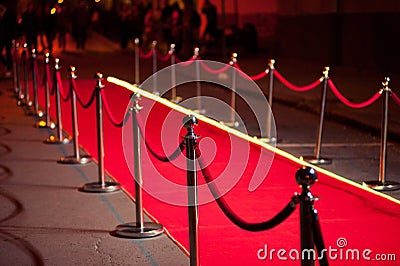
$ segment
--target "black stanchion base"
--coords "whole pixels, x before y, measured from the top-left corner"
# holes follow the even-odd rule
[[[96,193],[107,193],[119,191],[121,189],[121,185],[117,182],[116,182],[108,181],[110,182],[106,182],[103,184],[99,182],[88,183],[86,184],[81,188],[79,190],[83,192]]]
[[[51,136],[43,141],[45,142],[43,143],[48,144],[67,144],[71,143],[71,138],[65,137],[62,139],[58,139],[60,138],[53,136]]]
[[[332,160],[327,158],[317,158],[313,156],[303,156],[302,159],[303,160],[312,164],[317,165],[328,165],[332,163]]]
[[[74,156],[69,156],[61,157],[57,162],[57,163],[64,164],[81,164],[81,165],[90,163],[91,161],[92,163],[92,157],[88,155],[82,155],[78,157]]]
[[[392,191],[399,190],[400,188],[400,183],[395,182],[387,181],[384,183],[383,183],[379,181],[365,181],[362,183],[364,187],[365,186],[378,191]]]
[[[115,231],[113,231],[113,234],[118,237],[136,239],[146,238],[150,238],[155,237],[161,235],[164,231],[163,225],[151,222],[144,222],[142,228],[141,226],[136,224],[136,222],[131,222],[133,223],[128,223],[120,225],[117,226]]]
[[[54,129],[56,126],[57,125],[53,122],[47,123],[46,121],[42,120],[40,121],[36,124],[35,125],[36,128],[43,128]]]

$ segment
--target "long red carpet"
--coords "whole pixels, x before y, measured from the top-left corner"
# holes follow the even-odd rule
[[[312,193],[320,197],[315,206],[318,211],[325,245],[330,253],[328,257],[330,265],[398,265],[400,260],[400,205],[396,202],[335,178],[332,174],[318,172],[319,181],[311,188]],[[270,219],[288,203],[295,192],[301,192],[293,176],[302,164],[292,157],[287,158],[281,154],[273,154],[268,150],[207,123],[200,121],[195,130],[196,134],[201,135],[200,145],[205,161],[209,163],[213,178],[218,178],[217,187],[230,191],[223,197],[237,215],[249,222],[258,222]],[[199,219],[200,259],[201,265],[299,265],[300,261],[294,257],[300,248],[300,235],[299,206],[289,218],[273,229],[261,232],[248,232],[237,227],[226,217],[213,200],[205,185],[202,174],[198,171],[200,202],[206,202],[199,207]],[[188,249],[188,228],[187,207],[183,206],[187,201],[185,159],[182,154],[172,163],[160,162],[147,152],[144,143],[142,149],[143,186],[145,191],[143,199],[144,209],[165,226],[171,236]],[[139,114],[145,126],[145,136],[153,150],[160,154],[171,154],[178,146],[187,130],[181,128],[184,114],[172,110],[168,107],[143,97],[140,103],[143,109]],[[121,183],[127,192],[134,197],[134,187],[133,178],[129,169],[133,167],[131,119],[123,129],[113,126],[104,113],[105,165],[108,172]],[[80,143],[91,155],[97,158],[97,142],[95,104],[85,110],[78,104]],[[130,92],[123,88],[105,81],[104,93],[115,120],[122,120],[129,100]],[[95,80],[77,80],[77,91],[82,100],[87,102],[95,86]],[[70,109],[70,102],[62,102],[63,128],[68,132],[72,132]],[[261,176],[266,178],[254,192],[249,192],[248,187],[253,175],[257,178]],[[43,88],[39,88],[40,105],[44,106]],[[54,96],[52,96],[51,114],[55,120]],[[397,261],[383,261],[378,259],[394,260],[391,254],[395,254]],[[63,85],[65,92],[69,85],[66,80]],[[99,180],[97,176],[93,176],[93,181]]]

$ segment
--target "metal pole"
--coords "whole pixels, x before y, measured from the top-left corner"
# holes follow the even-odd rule
[[[327,164],[331,164],[332,160],[331,159],[323,158],[320,157],[320,152],[322,139],[323,129],[324,118],[326,99],[327,89],[327,85],[329,77],[329,67],[325,67],[323,73],[323,80],[324,80],[322,93],[321,102],[320,118],[318,132],[315,149],[314,152],[314,157],[304,157],[304,160],[317,165]]]
[[[269,68],[270,79],[269,80],[269,87],[268,98],[269,108],[267,108],[267,117],[266,134],[266,138],[262,139],[264,141],[269,143],[273,143],[277,142],[277,138],[271,136],[272,126],[272,114],[273,94],[273,88],[274,74],[275,66],[274,68],[275,61],[274,59],[270,59],[268,64]]]
[[[64,164],[86,164],[92,161],[92,157],[88,155],[80,155],[79,144],[79,135],[78,122],[76,104],[76,93],[74,89],[72,81],[77,78],[75,70],[76,70],[74,66],[70,66],[69,71],[70,69],[70,85],[69,90],[71,94],[71,114],[72,120],[73,136],[74,156],[65,156],[60,158],[57,162]]]
[[[28,66],[28,47],[26,43],[25,43],[23,47],[23,51],[22,55],[23,59],[24,77],[24,100],[22,104],[28,106],[26,107],[30,107],[32,104],[31,100],[30,102],[29,85]]]
[[[181,97],[177,97],[176,88],[176,80],[175,57],[175,44],[172,44],[171,43],[169,52],[171,56],[171,88],[172,86],[171,93],[171,101],[175,103],[179,103],[182,99]]]
[[[157,52],[156,48],[157,44],[157,41],[154,40],[152,43],[153,57],[153,76],[152,74],[153,80],[153,94],[159,95],[158,88],[157,76],[156,71],[157,73]]]
[[[17,98],[18,98],[19,94],[18,80],[17,73],[17,42],[14,40],[12,41],[14,50],[13,63],[13,78],[14,88],[14,92]]]
[[[316,255],[314,248],[315,246],[313,232],[313,218],[312,214],[314,198],[309,189],[318,179],[317,174],[313,168],[302,166],[296,173],[296,181],[302,188],[302,192],[299,196],[300,204],[300,226],[301,248],[300,253],[302,266],[314,266]]]
[[[104,155],[104,143],[103,124],[102,105],[101,90],[105,87],[102,83],[103,78],[103,74],[98,72],[95,76],[96,82],[96,113],[97,129],[98,165],[98,178],[99,178],[98,182],[94,182],[85,184],[81,189],[81,191],[86,192],[104,193],[117,191],[121,189],[120,183],[110,181],[108,182],[105,181]]]
[[[228,63],[231,65],[232,73],[232,82],[231,95],[230,114],[230,118],[228,122],[224,122],[224,124],[225,124],[232,127],[238,127],[239,125],[240,124],[236,121],[235,120],[236,100],[236,72],[235,65],[237,62],[237,53],[233,53],[231,57],[231,61]]]
[[[200,73],[200,67],[198,59],[199,57],[199,48],[197,47],[195,47],[193,57],[195,61],[196,73],[196,95],[197,112],[203,114],[205,113],[205,111],[202,106],[201,96],[201,92]]]
[[[23,98],[24,94],[23,96],[21,85],[21,80],[20,65],[18,61],[19,59],[18,55],[19,53],[19,44],[17,41],[15,44],[15,52],[16,70],[16,74],[17,90],[18,94],[17,96],[18,104],[20,104],[20,102]]]
[[[50,65],[49,67],[50,60],[50,56],[49,52],[45,52],[44,76],[45,96],[45,120],[39,121],[36,125],[36,127],[41,128],[49,128],[54,129],[56,125],[55,124],[55,123],[51,121],[50,114],[50,91],[48,79],[48,74],[50,71]]]
[[[34,96],[33,94],[34,102],[34,115],[39,115],[39,108],[38,99],[37,80],[37,75],[35,66],[37,57],[35,49],[32,49],[32,60],[31,58],[32,65],[31,63],[32,71],[33,90]]]
[[[195,145],[197,145],[197,140],[198,136],[194,132],[194,125],[197,125],[197,119],[193,116],[188,116],[183,119],[184,126],[187,130],[187,134],[185,137],[186,155],[187,175],[188,197],[188,212],[189,234],[190,256],[190,266],[196,266],[200,265],[199,253],[198,232],[198,198],[197,181],[196,160],[195,149]]]
[[[120,236],[120,237],[137,239],[140,238],[148,238],[157,236],[163,233],[163,226],[157,223],[149,222],[144,222],[143,208],[142,191],[143,178],[142,177],[141,149],[140,140],[140,129],[138,125],[137,116],[142,108],[138,102],[140,95],[133,94],[131,98],[133,101],[133,105],[130,109],[132,116],[132,128],[133,132],[134,152],[134,178],[135,182],[136,216],[136,222],[119,225],[115,231],[116,236]]]
[[[140,83],[140,63],[139,56],[140,58],[139,42],[139,38],[135,38],[135,83],[138,87]]]
[[[62,116],[61,105],[60,88],[60,84],[58,83],[57,74],[61,68],[59,64],[59,60],[57,57],[55,60],[55,64],[53,76],[53,86],[55,86],[56,105],[57,125],[57,137],[56,137],[52,135],[44,141],[44,143],[49,144],[67,144],[71,142],[71,139],[63,136]]]
[[[381,133],[380,156],[379,172],[379,176],[378,181],[369,181],[363,182],[363,185],[367,186],[373,189],[380,191],[392,191],[400,189],[400,183],[390,181],[386,181],[387,152],[387,139],[388,127],[389,105],[389,98],[391,94],[391,90],[389,87],[389,81],[390,81],[389,77],[385,77],[385,81],[382,83],[383,87],[381,90],[381,94],[383,95],[382,108]]]

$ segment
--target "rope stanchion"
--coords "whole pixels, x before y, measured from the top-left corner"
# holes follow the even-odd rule
[[[320,118],[318,130],[318,135],[316,140],[316,144],[314,152],[314,156],[304,156],[303,159],[308,162],[317,165],[331,164],[333,160],[326,158],[324,158],[320,157],[321,144],[322,140],[323,128],[325,109],[326,100],[327,88],[329,76],[329,67],[325,67],[322,78],[324,82],[323,85],[321,101]]]
[[[367,181],[363,182],[363,185],[378,191],[392,191],[400,189],[400,183],[395,182],[386,180],[387,153],[387,135],[388,127],[389,105],[389,98],[392,92],[389,87],[389,83],[390,79],[386,77],[384,82],[382,82],[383,87],[381,90],[381,94],[383,94],[382,109],[381,135],[380,153],[379,176],[378,181]]]
[[[275,61],[274,59],[270,59],[268,64],[270,77],[269,80],[269,87],[268,98],[269,108],[267,108],[267,113],[266,132],[266,136],[261,138],[262,141],[268,143],[276,143],[277,141],[277,137],[272,136],[272,127],[273,127],[272,123],[272,119],[273,113],[272,114],[273,94],[274,77],[275,65]]]
[[[17,59],[17,55],[19,47],[19,44],[15,41],[17,40],[12,40],[12,48],[13,46],[12,53],[12,59],[13,59],[12,63],[13,77],[14,93],[16,98],[18,99],[19,95],[19,91],[20,89],[19,85],[18,68],[17,63],[18,65]]]
[[[325,79],[321,78],[308,85],[299,87],[299,86],[294,85],[287,80],[275,69],[275,77],[284,85],[290,89],[293,89],[291,90],[302,92],[310,90],[318,86],[318,85]]]
[[[223,122],[223,124],[224,124],[231,127],[238,127],[239,123],[235,120],[236,106],[236,75],[237,69],[236,71],[235,66],[237,63],[237,53],[233,53],[229,64],[232,71],[232,82],[231,95],[230,114],[230,118],[228,122]]]
[[[53,86],[55,86],[55,96],[56,104],[57,126],[57,136],[51,135],[49,138],[45,139],[44,143],[49,144],[69,144],[71,141],[71,137],[64,137],[63,134],[62,117],[61,102],[60,89],[60,85],[57,76],[59,73],[61,67],[59,64],[59,60],[57,57],[55,60],[54,74],[53,81]]]
[[[135,83],[138,87],[140,83],[140,51],[139,42],[139,38],[135,38],[135,42],[134,40],[135,46],[135,55],[134,59],[135,63],[134,65],[135,69]]]
[[[105,87],[102,83],[103,77],[103,73],[96,73],[95,77],[96,81],[96,85],[95,89],[96,93],[96,110],[97,130],[98,152],[98,175],[99,179],[98,182],[85,183],[79,191],[85,192],[94,193],[106,193],[119,191],[121,189],[121,185],[119,183],[111,181],[105,181],[104,154],[104,145],[103,124],[102,105],[101,90]]]
[[[183,121],[184,126],[187,130],[186,136],[184,137],[186,149],[186,157],[187,177],[188,199],[188,214],[189,234],[189,238],[190,266],[200,266],[199,248],[198,229],[199,229],[198,222],[198,190],[197,185],[198,181],[197,178],[195,146],[197,145],[197,141],[198,137],[194,132],[194,126],[198,123],[197,119],[193,116],[186,116]]]
[[[121,127],[126,123],[129,118],[129,113],[125,116],[121,122],[118,122],[112,114],[111,110],[108,104],[107,98],[106,98],[103,90],[102,89],[101,94],[104,108],[106,112],[106,114],[112,124],[116,127]]]
[[[38,95],[38,91],[37,84],[38,83],[37,78],[38,75],[37,70],[37,58],[36,49],[32,49],[31,58],[32,77],[33,89],[33,114],[39,116],[40,118],[43,114],[43,113],[39,111]]]
[[[142,185],[143,181],[142,174],[141,151],[140,138],[140,130],[138,124],[137,116],[142,108],[138,102],[139,96],[136,94],[132,94],[131,99],[133,101],[133,105],[130,109],[131,114],[132,118],[132,123],[134,146],[133,148],[134,152],[134,163],[135,197],[135,201],[136,205],[135,209],[136,213],[136,222],[132,222],[123,224],[117,226],[114,232],[115,235],[124,238],[139,239],[155,237],[160,235],[165,231],[162,225],[157,223],[151,222],[144,222],[143,208],[142,191]]]
[[[154,50],[153,49],[149,49],[151,50],[147,53],[144,53],[142,49],[140,48],[139,47],[140,53],[140,57],[144,59],[148,59],[152,57],[153,55]]]
[[[157,74],[156,75],[157,69],[157,51],[156,49],[157,45],[157,41],[153,41],[152,44],[152,48],[153,54],[152,52],[153,58],[153,76],[152,74],[153,82],[153,94],[158,95],[159,95],[158,89],[158,85]]]
[[[63,164],[82,164],[80,165],[86,164],[92,162],[92,156],[88,155],[81,155],[79,148],[79,134],[78,121],[76,103],[76,95],[72,81],[77,78],[75,70],[76,70],[74,66],[70,66],[69,70],[70,72],[70,85],[69,89],[71,97],[71,109],[72,125],[72,129],[73,135],[72,135],[74,154],[70,156],[65,156],[60,158],[57,162]]]
[[[44,75],[44,79],[43,79],[45,90],[45,107],[44,120],[39,121],[36,125],[37,128],[49,128],[54,129],[56,125],[52,120],[51,122],[50,111],[50,96],[49,81],[50,65],[49,67],[50,59],[50,55],[48,51],[45,54]]]
[[[21,70],[20,59],[19,54],[20,46],[19,42],[15,42],[14,49],[14,53],[15,71],[15,78],[16,86],[15,91],[17,99],[17,103],[18,105],[23,98],[23,94],[21,84]]]
[[[29,87],[28,64],[28,47],[27,43],[24,43],[23,48],[21,62],[23,68],[24,76],[24,88],[22,98],[18,103],[18,105],[25,106],[27,107],[27,114],[29,115],[33,115],[29,108],[30,107],[32,106],[32,102],[30,99]]]
[[[344,104],[349,107],[354,108],[363,108],[368,106],[375,102],[381,95],[379,91],[376,93],[369,99],[363,102],[359,103],[354,103],[345,98],[340,92],[335,85],[331,79],[329,79],[328,82],[328,84],[335,96]]]
[[[201,87],[200,78],[200,73],[199,54],[199,48],[197,47],[195,47],[194,51],[193,58],[195,62],[196,74],[196,81],[197,79],[196,86],[196,105],[197,109],[195,109],[195,112],[202,114],[205,114],[206,110],[203,108],[202,104]]]
[[[172,44],[171,43],[169,52],[171,56],[170,58],[171,62],[170,61],[171,67],[171,101],[175,103],[178,103],[182,101],[182,97],[178,96],[177,97],[176,88],[176,72],[175,65],[176,61],[175,48],[175,44]]]

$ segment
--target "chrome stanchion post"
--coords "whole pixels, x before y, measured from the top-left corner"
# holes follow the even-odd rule
[[[15,55],[16,67],[15,65],[16,73],[16,81],[17,99],[17,104],[20,105],[24,95],[22,91],[21,82],[21,68],[19,60],[19,54],[20,46],[19,42],[16,42],[14,47]]]
[[[22,58],[23,62],[24,76],[24,95],[23,99],[22,104],[27,106],[29,108],[31,105],[32,107],[32,102],[30,99],[29,86],[28,67],[28,46],[26,42],[23,46]]]
[[[171,93],[171,101],[175,103],[178,103],[183,100],[182,99],[181,97],[177,96],[176,89],[176,72],[175,65],[176,61],[175,54],[175,44],[171,44],[170,47],[169,54],[172,56],[170,57],[171,63],[171,88],[172,86]]]
[[[36,49],[32,49],[31,60],[32,75],[33,89],[33,111],[34,115],[40,116],[41,112],[39,112],[38,96],[37,83],[37,75],[35,66],[37,62],[36,61],[37,58]]]
[[[267,108],[267,113],[266,132],[266,136],[265,138],[261,138],[262,141],[269,143],[275,143],[277,142],[277,138],[272,136],[272,114],[273,94],[274,73],[275,68],[274,63],[275,65],[275,61],[274,59],[270,59],[268,65],[268,69],[270,77],[269,80],[269,87],[268,98],[269,108]]]
[[[135,44],[135,63],[135,83],[138,87],[140,83],[140,55],[139,42],[139,38],[135,38],[134,42]]]
[[[198,199],[197,176],[195,147],[197,144],[197,140],[199,137],[194,132],[194,127],[198,122],[195,116],[186,116],[183,120],[184,127],[187,129],[187,135],[185,136],[186,156],[187,175],[188,197],[188,212],[189,234],[190,258],[190,266],[196,266],[200,265],[199,252],[198,225]]]
[[[157,69],[157,51],[156,47],[157,45],[157,41],[154,40],[152,43],[153,57],[153,76],[152,74],[153,80],[153,94],[158,95],[159,95],[158,88],[157,73],[156,75]]]
[[[18,51],[17,46],[18,45],[15,39],[12,42],[13,50],[14,48],[13,55],[13,69],[12,67],[13,73],[14,93],[17,98],[18,98],[19,94],[19,89],[17,69],[17,55]]]
[[[236,78],[237,71],[235,67],[235,64],[237,64],[237,53],[232,53],[231,60],[229,63],[230,67],[232,70],[232,79],[231,96],[230,113],[230,117],[228,122],[224,122],[222,123],[231,127],[238,127],[239,123],[235,121],[236,107],[236,82],[237,76]]]
[[[101,90],[105,87],[102,83],[103,77],[103,73],[96,73],[95,78],[97,82],[95,90],[96,90],[96,110],[97,130],[98,152],[98,174],[99,178],[98,182],[87,183],[83,185],[83,186],[80,190],[84,192],[102,193],[113,192],[120,190],[121,188],[120,184],[116,182],[110,181],[105,181],[104,155],[104,145],[103,124],[102,105]]]
[[[44,75],[45,96],[45,112],[44,116],[45,120],[43,120],[39,121],[36,125],[36,127],[41,128],[49,128],[54,129],[56,125],[52,120],[51,122],[50,111],[50,91],[48,79],[48,74],[50,71],[50,65],[49,67],[50,59],[50,55],[48,51],[45,54]]]
[[[378,181],[367,181],[363,182],[363,185],[378,191],[392,191],[400,189],[400,183],[395,182],[391,181],[386,181],[387,152],[387,138],[388,126],[389,104],[389,98],[391,94],[391,89],[389,88],[389,84],[390,78],[386,77],[384,82],[382,82],[383,87],[380,92],[383,96],[382,109],[381,134],[380,154],[379,175]]]
[[[75,70],[76,70],[74,66],[70,66],[69,70],[70,72],[70,84],[69,91],[71,94],[71,113],[72,121],[73,137],[74,155],[61,157],[57,162],[64,164],[86,164],[92,162],[92,157],[88,155],[80,155],[79,144],[79,135],[78,122],[76,104],[76,93],[73,86],[73,80],[77,78]]]
[[[316,165],[331,164],[332,160],[331,159],[323,158],[320,157],[321,144],[322,140],[323,128],[324,118],[326,99],[327,92],[327,88],[329,76],[329,67],[325,67],[323,73],[323,87],[321,101],[320,119],[319,123],[318,134],[316,142],[316,144],[314,152],[314,156],[304,156],[303,159],[308,162]]]
[[[53,85],[55,90],[56,102],[57,127],[57,136],[52,135],[44,141],[44,143],[49,144],[67,144],[71,142],[71,138],[69,137],[64,137],[63,134],[62,117],[61,104],[60,89],[60,85],[58,82],[57,77],[57,73],[59,73],[61,66],[60,68],[59,60],[57,57],[55,60],[55,64],[53,76]]]
[[[194,49],[193,59],[195,60],[196,74],[196,102],[197,108],[195,111],[201,114],[205,114],[205,110],[202,105],[201,94],[200,72],[199,55],[199,49],[200,48],[196,47]]]
[[[132,94],[131,101],[133,102],[133,106],[130,109],[132,120],[133,139],[134,143],[133,147],[134,155],[134,171],[135,189],[136,211],[136,222],[127,223],[118,225],[114,232],[116,236],[127,238],[137,239],[144,238],[149,238],[158,236],[164,232],[164,228],[161,224],[150,222],[144,222],[143,206],[142,195],[142,185],[143,181],[142,176],[141,150],[140,139],[140,129],[138,125],[137,116],[142,108],[139,104],[138,100],[140,96],[136,94]]]

